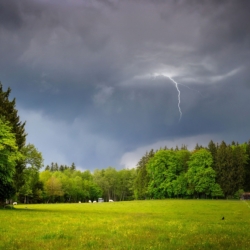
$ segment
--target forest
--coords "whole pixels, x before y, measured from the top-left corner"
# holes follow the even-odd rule
[[[21,121],[16,108],[15,99],[9,101],[10,87],[5,92],[0,82],[0,205],[8,201],[17,201],[23,203],[85,202],[97,200],[101,196],[106,202],[110,199],[117,201],[140,199],[191,198],[207,198],[239,198],[243,192],[250,191],[250,140],[244,143],[232,142],[228,144],[223,141],[217,144],[211,140],[207,146],[197,145],[191,152],[185,144],[180,148],[162,148],[157,150],[153,149],[145,153],[133,169],[124,169],[118,170],[114,167],[109,167],[102,169],[97,169],[92,172],[88,170],[83,171],[77,170],[74,162],[70,166],[53,163],[44,167],[42,153],[32,144],[26,144],[25,122]]]

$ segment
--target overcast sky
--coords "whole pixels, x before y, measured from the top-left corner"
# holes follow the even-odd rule
[[[134,167],[147,150],[186,144],[190,150],[198,143],[206,146],[212,138],[216,143],[225,140],[228,144],[233,140],[241,143],[250,140],[250,0],[244,0],[191,0],[187,1],[181,0],[59,0],[0,0],[0,79],[5,90],[10,86],[12,90],[11,98],[16,97],[17,108],[22,121],[26,121],[27,143],[33,143],[43,155],[45,165],[53,162],[70,165],[73,161],[79,169],[101,169],[111,166],[120,169],[124,167]]]

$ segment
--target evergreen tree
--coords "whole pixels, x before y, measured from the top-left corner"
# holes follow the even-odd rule
[[[15,97],[12,101],[9,100],[9,96],[11,92],[10,88],[7,89],[7,91],[3,91],[3,87],[0,81],[0,115],[5,118],[5,120],[9,122],[12,128],[12,131],[15,135],[16,139],[16,143],[18,147],[19,151],[23,146],[24,148],[26,140],[26,135],[24,127],[25,127],[25,122],[23,123],[20,121],[20,117],[18,116],[18,112],[16,108],[15,109],[16,103]]]
[[[71,165],[70,169],[73,171],[76,170],[76,165],[75,167],[74,161]]]
[[[58,171],[59,169],[58,164],[56,162],[54,166],[54,171]]]
[[[208,151],[211,153],[213,160],[212,168],[215,169],[216,163],[217,147],[215,143],[211,140],[208,145]]]
[[[15,135],[16,143],[18,150],[21,150],[25,145],[26,140],[25,125],[25,121],[23,124],[20,120],[17,109],[16,108],[16,102],[15,98],[11,101],[9,100],[9,96],[11,92],[11,89],[9,88],[5,92],[1,83],[0,81],[0,116],[4,117],[5,120],[8,121],[11,127],[11,132]],[[13,177],[16,192],[18,192],[19,188],[24,184],[24,178],[23,171],[25,167],[24,161],[20,159],[20,160],[16,162],[15,171],[15,173]]]
[[[234,165],[233,156],[233,149],[231,145],[227,145],[224,141],[222,141],[218,148],[217,152],[215,169],[217,174],[217,181],[218,183],[221,187],[226,197],[232,196],[234,194],[234,190],[235,176],[233,172],[234,170],[233,163]]]
[[[203,146],[198,144],[199,143],[196,143],[195,150],[199,150],[203,148]]]
[[[146,153],[140,160],[137,165],[136,171],[136,175],[134,185],[134,194],[136,199],[146,199],[148,195],[147,191],[148,189],[149,178],[148,175],[147,171],[146,166],[149,160],[153,157],[155,153],[154,152],[152,148],[149,153],[147,151]]]
[[[51,163],[50,171],[53,172],[54,172],[54,162]]]
[[[60,164],[59,171],[63,172],[65,168],[63,167],[65,166],[61,165]]]
[[[246,166],[248,162],[248,156],[246,151],[247,149],[247,145],[245,144],[239,145],[238,143],[234,146],[232,146],[233,152],[233,160],[232,179],[234,180],[232,184],[233,191],[232,191],[234,195],[237,191],[238,191],[244,188],[244,184],[245,180],[246,172],[245,173]]]
[[[245,165],[245,174],[244,185],[243,187],[244,191],[249,192],[250,192],[250,139],[246,145],[246,149],[247,161]]]

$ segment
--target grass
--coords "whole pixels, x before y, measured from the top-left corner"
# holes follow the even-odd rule
[[[17,249],[31,250],[36,249],[56,250],[99,249],[183,249],[224,249],[231,250],[250,249],[250,202],[219,200],[153,200],[149,201],[140,201],[105,203],[60,204],[18,205],[13,209],[0,209],[0,249],[10,250]],[[224,216],[226,220],[220,220]]]

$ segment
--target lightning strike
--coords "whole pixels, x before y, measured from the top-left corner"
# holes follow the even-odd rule
[[[180,115],[179,122],[181,120],[182,114],[181,108],[180,105],[181,102],[180,97],[180,91],[178,85],[178,83],[173,79],[169,76],[166,75],[166,77],[167,77],[175,84],[178,94],[178,107]]]
[[[159,77],[164,77],[170,79],[175,85],[176,89],[178,93],[178,108],[180,116],[179,119],[179,123],[182,117],[182,113],[180,105],[181,105],[181,101],[180,97],[181,93],[178,85],[181,85],[193,91],[199,92],[198,93],[202,96],[203,96],[200,91],[195,89],[191,88],[190,87],[180,83],[177,83],[172,77],[165,73],[155,73],[150,75],[154,77],[154,78]]]
[[[155,77],[162,76],[168,78],[175,84],[177,92],[178,92],[178,108],[180,116],[179,121],[179,123],[182,117],[182,113],[180,105],[181,101],[180,98],[180,94],[181,94],[179,89],[178,84],[175,80],[168,75],[164,73],[158,74],[160,73],[154,73],[153,76]]]

